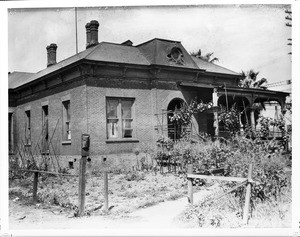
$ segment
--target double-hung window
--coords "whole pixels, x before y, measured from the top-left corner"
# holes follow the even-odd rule
[[[134,99],[128,98],[107,98],[107,138],[110,139],[124,139],[133,138],[134,134],[133,123],[133,111]]]
[[[48,122],[48,105],[44,105],[46,106],[42,106],[42,149],[43,153],[49,153],[49,139]]]
[[[62,102],[63,106],[63,140],[66,141],[71,141],[71,124],[70,107],[70,100],[67,100]]]
[[[25,111],[25,145],[31,145],[31,115],[30,110],[26,110],[28,111]]]

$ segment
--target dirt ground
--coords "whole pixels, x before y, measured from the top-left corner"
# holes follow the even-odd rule
[[[176,200],[162,202],[154,206],[139,209],[126,215],[114,216],[116,215],[98,216],[86,216],[77,218],[73,217],[72,218],[66,213],[61,213],[58,206],[57,209],[42,208],[39,204],[35,205],[26,205],[18,200],[10,200],[9,207],[9,212],[10,216],[9,221],[9,228],[14,230],[45,229],[100,229],[121,228],[119,229],[130,228],[189,228],[188,224],[180,221],[178,217],[183,210],[188,206],[187,196]],[[206,195],[216,189],[215,185],[208,188],[204,188],[200,191],[194,194],[194,200],[197,201],[202,199]]]
[[[199,228],[197,220],[188,222],[182,218],[189,207],[187,197],[187,188],[186,179],[176,176],[170,174],[166,175],[156,174],[126,174],[109,175],[109,202],[110,210],[108,214],[103,211],[103,192],[103,181],[101,177],[91,177],[87,180],[86,201],[85,209],[87,210],[86,215],[82,217],[74,217],[74,207],[76,207],[78,198],[78,192],[77,179],[73,179],[41,178],[38,191],[39,202],[36,204],[31,203],[31,192],[32,182],[31,178],[16,180],[10,184],[9,219],[9,228],[13,230],[64,229],[64,230],[85,229],[124,229],[156,228],[160,229],[173,228]],[[251,219],[249,225],[253,227],[288,227],[291,223],[291,203],[286,202],[281,204],[278,203],[261,205],[254,213],[255,218]],[[224,191],[219,183],[212,182],[200,187],[194,187],[194,203],[201,201],[208,195]],[[234,215],[236,214],[227,212],[223,215],[225,219],[235,223],[233,228],[245,226],[235,224],[242,221]],[[208,212],[219,213],[218,208]],[[231,224],[227,221],[224,226]]]

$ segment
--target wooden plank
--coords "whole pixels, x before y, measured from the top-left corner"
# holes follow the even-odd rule
[[[207,170],[203,172],[194,173],[196,174],[203,175],[216,174],[220,174],[224,173],[225,169],[224,166],[223,168],[213,169]]]
[[[191,179],[188,179],[188,201],[192,206],[193,204],[193,187]],[[189,177],[190,174],[191,176],[193,171],[192,164],[189,164],[188,167],[187,173]]]
[[[33,202],[37,202],[37,195],[38,181],[38,177],[39,173],[38,172],[34,172],[33,188],[33,197],[32,195],[33,199]]]
[[[243,223],[246,224],[248,223],[248,219],[250,203],[251,191],[251,182],[248,182],[246,189],[245,206],[244,205],[243,219]],[[252,168],[253,170],[252,164],[249,164],[248,173],[248,180],[251,180],[252,178]]]
[[[104,206],[106,213],[108,210],[108,172],[106,171],[104,171]]]
[[[79,176],[77,175],[69,174],[57,173],[48,171],[38,170],[33,170],[21,169],[17,169],[17,171],[31,172],[36,173],[34,172],[43,173],[55,175],[68,176]]]
[[[85,176],[86,170],[86,166],[87,158],[86,156],[82,156],[80,160],[79,171],[79,189],[78,196],[79,194],[78,203],[78,216],[80,216],[84,213],[85,197],[86,178]]]
[[[212,202],[217,200],[230,193],[234,191],[240,187],[246,184],[247,184],[247,180],[245,181],[244,181],[240,183],[224,193],[218,196],[214,199],[213,198]]]
[[[188,172],[187,177],[188,178],[196,178],[203,179],[220,180],[227,181],[242,182],[246,180],[247,180],[247,178],[237,177],[233,177],[217,176],[200,175],[196,174],[189,174]]]

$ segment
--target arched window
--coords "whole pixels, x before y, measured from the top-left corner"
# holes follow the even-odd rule
[[[184,102],[182,99],[176,98],[169,103],[169,104],[167,108],[168,114],[167,112],[168,118],[168,136],[170,139],[177,140],[181,138],[182,130],[183,129],[180,124],[179,124],[175,121],[171,121],[169,116],[173,116],[174,112],[174,111],[179,109],[183,106]]]

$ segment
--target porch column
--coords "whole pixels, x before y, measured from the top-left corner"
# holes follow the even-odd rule
[[[250,114],[250,118],[252,130],[255,131],[256,127],[255,122],[254,109],[251,109]]]
[[[213,115],[214,113],[214,124],[213,122],[215,137],[218,137],[219,135],[219,125],[218,116],[218,112],[214,112]],[[214,87],[212,96],[213,102],[213,106],[218,106],[218,99],[219,97],[217,92],[217,88],[215,88]]]
[[[239,117],[238,115],[239,119],[240,129],[240,134],[243,135],[244,135],[243,123],[242,122],[241,116],[241,112],[239,112]]]

